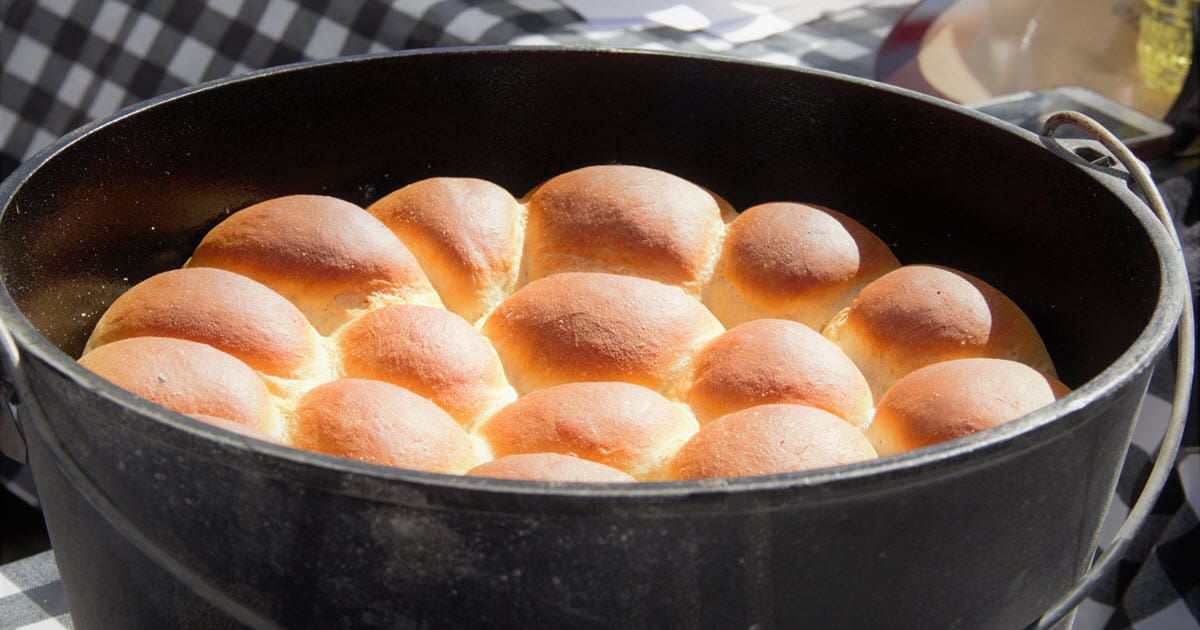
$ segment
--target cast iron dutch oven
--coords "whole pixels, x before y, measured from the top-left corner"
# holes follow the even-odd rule
[[[463,49],[386,54],[291,66],[200,86],[152,100],[72,133],[18,169],[0,188],[0,263],[4,292],[0,315],[13,343],[9,366],[32,391],[16,407],[73,617],[78,627],[215,627],[243,624],[294,627],[652,627],[1013,628],[1033,623],[1087,571],[1153,363],[1168,345],[1188,293],[1178,246],[1117,171],[1090,163],[1060,143],[914,93],[837,75],[689,55],[569,49]],[[998,286],[1030,313],[1073,393],[1053,405],[998,429],[908,454],[822,471],[722,481],[587,486],[454,477],[374,466],[244,439],[154,406],[94,377],[73,362],[98,315],[117,294],[154,272],[179,267],[204,231],[232,211],[271,196],[304,192],[336,195],[363,205],[413,180],[437,174],[493,179],[519,196],[547,177],[580,166],[608,161],[653,166],[704,184],[741,208],[771,200],[815,201],[854,216],[891,244],[902,262],[954,265]]]

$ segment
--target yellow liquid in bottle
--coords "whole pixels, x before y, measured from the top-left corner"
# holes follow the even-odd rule
[[[1174,96],[1179,93],[1191,64],[1193,43],[1192,16],[1196,0],[1144,0],[1139,26],[1139,36],[1137,48],[1137,57],[1143,83],[1147,88]]]

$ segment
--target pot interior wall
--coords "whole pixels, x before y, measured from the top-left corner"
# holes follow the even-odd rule
[[[1064,379],[1074,387],[1098,373],[1127,348],[1154,307],[1159,284],[1153,249],[1126,208],[1096,181],[1026,138],[1001,131],[992,124],[858,81],[703,59],[555,51],[468,52],[378,58],[282,72],[204,90],[186,99],[171,99],[95,130],[38,170],[20,189],[0,222],[0,271],[13,298],[37,328],[68,354],[76,356],[96,319],[114,297],[153,272],[180,266],[205,229],[241,206],[269,196],[303,192],[334,194],[363,205],[413,180],[438,174],[490,178],[519,196],[549,176],[587,163],[635,163],[667,169],[709,187],[742,209],[765,200],[794,200],[821,203],[855,216],[892,244],[902,261],[957,265],[999,286],[1025,307],[1046,337]]]

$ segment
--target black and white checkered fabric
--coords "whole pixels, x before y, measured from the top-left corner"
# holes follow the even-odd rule
[[[564,4],[551,0],[215,0],[0,0],[0,179],[8,175],[21,162],[68,131],[134,103],[193,84],[298,61],[403,49],[486,44],[577,45],[703,52],[835,71],[862,77],[872,77],[875,53],[890,29],[915,0],[877,0],[751,41],[732,40],[707,31],[685,31],[659,25],[598,31]],[[1185,440],[1185,451],[1155,513],[1120,566],[1079,610],[1074,624],[1077,629],[1122,628],[1186,630],[1200,628],[1200,450],[1194,421]],[[51,551],[0,567],[0,628],[70,628],[70,618]],[[1109,540],[1137,495],[1165,425],[1165,402],[1149,397],[1101,540]],[[1191,190],[1181,203],[1194,209],[1196,194]]]
[[[0,57],[5,61],[0,80],[0,173],[6,174],[38,149],[84,123],[151,97],[193,84],[298,61],[404,49],[487,44],[555,44],[674,50],[725,54],[785,64],[811,66],[867,77],[871,73],[875,49],[910,1],[890,0],[828,20],[824,28],[802,25],[760,41],[736,44],[711,34],[658,27],[599,32],[588,28],[577,14],[554,0],[465,1],[461,0],[408,0],[391,4],[378,0],[213,0],[206,3],[169,0],[0,0]]]
[[[48,551],[38,555],[0,567],[0,629],[47,630],[72,627],[66,599],[52,553]]]

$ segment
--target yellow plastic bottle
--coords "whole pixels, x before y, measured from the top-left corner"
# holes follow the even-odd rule
[[[1140,19],[1137,52],[1138,65],[1144,85],[1149,89],[1174,96],[1179,93],[1191,64],[1193,49],[1193,16],[1198,0],[1144,0]]]

